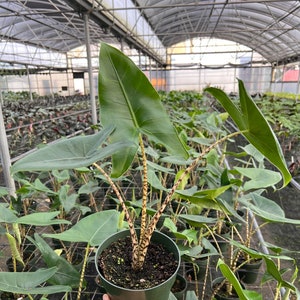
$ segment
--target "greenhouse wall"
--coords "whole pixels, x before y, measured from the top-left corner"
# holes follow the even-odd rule
[[[186,69],[170,70],[166,71],[166,91],[175,90],[193,90],[201,92],[206,86],[216,86],[223,89],[226,92],[237,92],[237,82],[236,78],[239,78],[243,80],[247,88],[250,93],[265,92],[270,90],[271,72],[271,67],[259,67],[255,68],[233,68],[211,69]]]
[[[31,86],[31,91],[41,96],[49,95],[53,94],[57,94],[65,96],[74,94],[74,82],[72,73],[54,73],[50,76],[49,72],[44,74],[33,74],[29,75],[29,80],[27,75],[21,76],[13,76],[13,75],[1,77],[0,82],[0,88],[2,92],[6,92],[10,91],[15,92],[25,91],[29,91]],[[29,81],[30,79],[30,87],[29,85]]]
[[[272,82],[271,85],[271,91],[274,92],[284,92],[288,93],[299,94],[300,92],[300,87],[298,82]]]
[[[247,89],[250,93],[262,93],[267,91],[276,92],[282,92],[298,94],[300,91],[300,86],[299,81],[293,82],[275,81],[271,81],[272,67],[261,67],[229,68],[213,69],[206,68],[196,69],[173,69],[167,70],[155,69],[143,71],[157,90],[163,90],[167,91],[176,90],[192,90],[200,92],[207,86],[213,86],[221,88],[226,92],[238,92],[237,82],[236,78],[242,79]],[[74,78],[72,71],[60,73],[59,72],[53,73],[35,74],[29,75],[30,79],[31,91],[41,96],[55,94],[64,96],[78,94],[89,94],[89,82],[87,72],[83,73],[83,78]],[[29,85],[28,76],[9,75],[0,77],[0,91],[3,93],[10,91],[17,92],[30,90]],[[95,96],[98,94],[98,73],[95,71],[93,75]]]

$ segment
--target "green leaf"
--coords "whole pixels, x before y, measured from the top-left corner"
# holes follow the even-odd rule
[[[0,290],[3,291],[19,294],[50,294],[64,292],[70,292],[72,287],[68,286],[58,285],[54,286],[38,287],[38,286],[46,281],[56,273],[57,268],[53,267],[53,268],[42,270],[42,269],[35,272],[0,272]]]
[[[78,222],[71,228],[61,233],[55,234],[44,234],[43,237],[49,237],[72,242],[84,242],[88,243],[92,246],[97,246],[105,239],[113,233],[117,232],[118,230],[119,213],[115,210],[106,210],[88,216],[82,219]]]
[[[8,240],[10,246],[10,250],[14,259],[18,261],[24,266],[24,262],[21,255],[19,248],[17,244],[17,241],[10,233],[6,232],[6,236]]]
[[[149,168],[148,171],[148,183],[154,188],[158,190],[164,191],[168,191],[162,184],[155,172],[152,168]]]
[[[250,180],[245,182],[244,187],[245,191],[252,189],[258,189],[276,185],[281,179],[281,177],[280,173],[265,169],[257,168],[248,168],[234,167],[234,169],[244,176],[245,176],[251,179]]]
[[[33,213],[21,217],[16,220],[16,223],[21,224],[31,225],[38,226],[47,226],[55,224],[71,224],[71,222],[63,219],[53,219],[58,216],[60,212],[59,211],[55,211],[53,212],[41,212]]]
[[[8,188],[4,187],[1,187],[0,185],[0,197],[2,197],[6,195],[8,195]]]
[[[58,170],[71,169],[88,166],[97,161],[110,156],[121,148],[125,146],[130,148],[129,143],[125,141],[120,143],[112,144],[102,148],[100,147],[112,132],[114,127],[107,127],[106,129],[102,130],[95,134],[87,136],[81,136],[60,140],[53,144],[48,145],[30,154],[16,162],[11,168],[12,174],[21,171],[43,171]]]
[[[245,152],[253,157],[254,157],[254,158],[257,162],[262,163],[264,159],[264,157],[261,153],[261,152],[256,149],[252,144],[249,144],[244,147],[241,147]]]
[[[129,167],[133,160],[138,148],[140,134],[146,135],[150,139],[158,143],[163,145],[173,154],[187,158],[188,156],[186,149],[179,137],[166,112],[160,100],[159,96],[143,72],[124,54],[115,48],[104,43],[101,43],[99,69],[99,85],[100,119],[105,129],[113,124],[116,128],[111,137],[112,142],[116,142],[124,140],[131,141],[136,147],[124,149],[113,155],[113,167],[112,176],[117,177],[121,176]]]
[[[199,215],[183,214],[179,214],[178,216],[179,218],[184,220],[190,225],[194,227],[200,227],[204,225],[202,224],[209,224],[214,223],[218,220],[214,218],[211,218]]]
[[[196,291],[188,290],[186,293],[186,295],[185,300],[198,300],[198,298],[195,292]]]
[[[283,279],[281,274],[273,260],[267,257],[264,257],[265,262],[267,270],[268,273],[282,286],[288,288],[292,290],[295,290],[295,288],[292,284],[288,282]]]
[[[286,186],[292,178],[287,166],[279,143],[272,129],[261,112],[247,92],[242,81],[238,79],[239,85],[240,107],[237,107],[229,97],[221,90],[216,88],[210,87],[205,90],[214,96],[222,105],[229,114],[240,130],[250,143],[254,146],[275,166],[279,169],[283,177],[283,186]]]
[[[47,280],[50,284],[57,285],[61,284],[70,286],[75,288],[78,287],[80,279],[80,274],[76,268],[64,258],[60,256],[48,245],[46,241],[41,238],[38,234],[35,234],[34,237],[35,240],[31,239],[32,241],[40,251],[42,255],[43,259],[48,267],[49,268],[56,267],[56,272]]]
[[[277,259],[290,261],[295,260],[292,257],[284,255],[275,255],[263,253],[252,249],[247,247],[239,242],[238,242],[234,240],[230,240],[230,243],[236,247],[242,250],[248,254],[253,258],[254,258],[272,259],[279,260]]]
[[[58,182],[59,183],[60,183],[69,179],[70,177],[70,175],[68,170],[62,170],[61,172],[57,170],[53,170],[53,172],[52,173],[55,178]]]
[[[78,191],[78,194],[89,194],[94,192],[100,189],[98,181],[94,180],[92,180],[90,179],[87,183],[81,186]]]
[[[222,200],[217,200],[217,197],[221,196],[225,191],[229,189],[233,185],[229,185],[225,186],[222,186],[218,188],[214,189],[210,189],[198,191],[193,188],[188,189],[184,190],[177,190],[176,193],[177,194],[183,199],[185,199],[196,205],[200,206],[200,207],[212,209],[221,210],[228,212],[227,205],[225,207],[224,202],[220,201]]]
[[[63,207],[67,214],[68,213],[69,213],[72,208],[74,208],[75,204],[76,204],[76,200],[78,197],[78,195],[74,193],[70,194],[69,195],[70,186],[68,185],[63,185],[60,189],[58,194],[59,196],[59,200]]]
[[[7,223],[15,223],[17,219],[18,219],[13,210],[12,210],[8,208],[8,204],[4,203],[0,203],[0,222]]]
[[[258,193],[250,193],[251,199],[249,200],[245,198],[240,199],[240,202],[250,209],[255,215],[257,215],[267,221],[271,222],[286,223],[300,225],[300,220],[287,218],[286,219],[285,214],[281,207],[274,201],[262,196],[257,194]]]
[[[239,281],[234,274],[227,264],[225,264],[223,260],[219,258],[217,265],[217,266],[220,270],[225,278],[232,284],[240,300],[262,300],[262,295],[258,294],[257,292],[253,291],[249,294],[249,291],[245,291],[242,287]]]

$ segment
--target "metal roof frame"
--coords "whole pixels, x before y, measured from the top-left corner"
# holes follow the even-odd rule
[[[72,49],[85,44],[85,32],[84,15],[88,13],[89,19],[90,42],[96,44],[102,41],[117,44],[124,43],[129,46],[137,49],[157,62],[160,67],[166,63],[166,58],[157,54],[157,50],[146,42],[155,38],[160,41],[159,47],[166,49],[180,42],[197,37],[205,37],[229,40],[247,46],[263,56],[270,63],[274,65],[300,60],[300,1],[261,0],[257,1],[247,0],[88,0],[9,0],[0,2],[0,34],[1,42],[18,42],[45,50],[65,54]],[[146,21],[151,29],[143,29],[145,33],[134,30],[141,18]],[[134,25],[130,25],[125,19],[130,19],[133,13],[139,14]],[[120,10],[126,15],[124,20],[117,15]],[[9,62],[6,57],[2,59],[0,54],[0,60]]]
[[[273,63],[283,62],[292,58],[297,59],[300,53],[300,5],[299,1],[289,1],[267,0],[256,1],[248,0],[226,0],[204,1],[181,0],[173,1],[164,0],[160,1],[156,0],[136,0],[136,2],[159,38],[165,47],[169,47],[188,38],[205,37],[224,39],[239,43],[247,46],[262,55],[268,62]]]

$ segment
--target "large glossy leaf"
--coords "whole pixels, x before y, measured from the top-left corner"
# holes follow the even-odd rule
[[[42,270],[42,269],[35,272],[0,272],[0,290],[3,291],[19,294],[50,294],[64,292],[68,292],[72,291],[70,286],[57,285],[53,286],[37,287],[46,281],[53,276],[57,272],[57,268],[53,267],[53,268],[46,269]]]
[[[101,148],[101,146],[112,132],[114,128],[110,126],[103,130],[102,130],[95,134],[87,136],[80,136],[62,140],[50,145],[48,145],[30,154],[16,162],[11,169],[13,173],[21,171],[42,171],[70,169],[81,167],[88,166],[97,161],[112,155],[112,154],[126,146],[130,148],[130,144],[125,141],[118,143],[109,145],[105,147]]]
[[[129,167],[137,151],[139,142],[139,134],[146,135],[150,139],[165,146],[172,153],[187,158],[187,152],[184,146],[172,124],[162,104],[159,96],[143,72],[125,55],[115,48],[102,42],[100,52],[99,86],[100,118],[101,122],[104,127],[113,125],[117,128],[112,135],[112,142],[116,142],[124,139],[131,141],[135,144],[135,148],[125,149],[121,152],[113,155],[113,168],[112,175],[119,178]]]
[[[113,233],[117,232],[120,213],[115,210],[108,210],[92,214],[82,219],[78,222],[71,228],[61,233],[55,234],[45,234],[42,236],[54,238],[66,241],[75,242],[83,242],[88,243],[92,246],[97,246],[105,239]]]
[[[78,287],[80,279],[80,274],[76,268],[64,258],[60,256],[50,247],[46,241],[41,238],[38,234],[34,234],[34,240],[32,239],[30,240],[34,243],[41,253],[43,259],[48,267],[49,268],[56,267],[57,271],[46,281],[54,285],[58,285],[61,284],[71,286],[75,288]]]
[[[235,122],[239,129],[252,145],[256,147],[267,159],[279,169],[283,177],[283,186],[287,185],[291,179],[291,175],[286,165],[284,157],[279,143],[273,131],[265,118],[255,103],[247,92],[242,81],[238,79],[239,85],[239,89],[240,107],[236,106],[230,98],[221,89],[210,87],[205,90],[213,95],[222,105],[230,115],[234,122]]]

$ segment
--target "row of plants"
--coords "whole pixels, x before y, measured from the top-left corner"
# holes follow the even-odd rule
[[[2,91],[2,95],[1,99],[2,105],[7,106],[13,105],[17,102],[20,102],[33,103],[40,106],[45,107],[49,106],[49,101],[51,105],[52,104],[65,104],[68,102],[73,102],[71,103],[83,101],[83,98],[88,101],[88,96],[86,96],[78,94],[66,96],[58,95],[60,94],[56,93],[49,95],[42,96],[35,92],[29,93],[31,92],[24,90],[26,91]]]
[[[82,96],[81,101],[75,102],[69,101],[70,99],[64,99],[64,104],[57,105],[52,108],[49,104],[45,107],[34,102],[26,101],[22,101],[8,102],[3,108],[3,114],[11,156],[15,157],[43,144],[51,142],[63,137],[73,134],[78,131],[87,130],[91,125],[91,115],[88,103]]]
[[[257,230],[253,225],[252,213],[262,220],[261,226],[273,222],[300,224],[300,220],[287,219],[281,208],[264,194],[266,188],[283,188],[292,180],[279,144],[266,119],[246,91],[243,82],[239,80],[239,104],[234,103],[221,89],[208,87],[203,95],[184,93],[180,96],[176,93],[159,96],[145,76],[127,56],[103,42],[100,52],[99,88],[100,116],[101,123],[97,132],[60,141],[42,148],[16,162],[11,170],[18,187],[16,194],[8,195],[5,188],[1,189],[3,201],[0,213],[2,235],[6,238],[11,252],[13,272],[0,272],[0,289],[7,299],[25,298],[32,299],[93,299],[95,291],[107,292],[112,299],[175,299],[170,291],[183,267],[189,266],[193,271],[193,280],[200,279],[211,286],[200,291],[196,283],[186,292],[185,299],[223,299],[225,292],[233,299],[262,299],[263,295],[257,291],[249,290],[244,276],[246,263],[263,260],[263,284],[273,283],[274,299],[287,298],[291,295],[300,296],[294,283],[298,277],[292,253],[276,245],[266,244],[271,253],[265,253],[253,239]],[[235,153],[228,151],[229,145],[242,135],[250,142]],[[100,288],[90,284],[87,275],[91,268],[98,272]],[[211,110],[212,97],[218,100],[226,111],[221,113]],[[238,131],[228,132],[224,124],[230,118],[235,122]],[[30,245],[35,261],[26,261],[25,251]],[[273,164],[278,171],[266,169],[266,160]],[[284,261],[291,262],[289,271],[281,267]],[[78,266],[76,253],[79,248],[82,259]],[[201,269],[201,263],[205,258],[207,267]],[[230,166],[226,163],[228,158],[235,163]],[[167,96],[173,97],[173,101],[166,101]],[[23,271],[17,269],[18,261]],[[23,270],[28,265],[35,268]],[[282,287],[286,295],[281,296]]]

